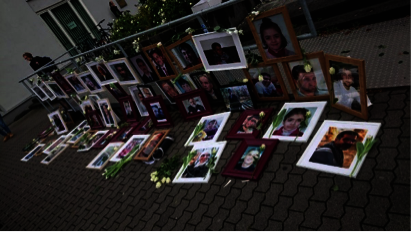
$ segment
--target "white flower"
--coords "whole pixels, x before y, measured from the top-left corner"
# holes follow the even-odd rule
[[[155,177],[154,180],[156,183],[158,181],[158,177]]]
[[[248,79],[246,77],[244,80],[243,78],[243,83],[247,83],[248,81]]]
[[[133,24],[133,20],[131,20],[131,24]]]
[[[112,52],[116,55],[120,54],[120,50],[115,50]]]
[[[171,181],[172,180],[168,177],[167,176],[166,182],[168,185]]]
[[[263,76],[260,74],[258,77],[258,79],[260,82],[263,81]]]
[[[233,32],[236,34],[238,34],[238,30],[236,28]]]
[[[157,47],[163,46],[162,45],[162,43],[160,41],[157,45]]]
[[[159,182],[157,182],[156,187],[156,188],[160,188],[161,187],[161,183]]]
[[[233,32],[232,31],[228,31],[228,34],[232,35]]]
[[[157,171],[154,172],[150,174],[152,176],[156,176],[157,175]]]
[[[239,30],[238,33],[242,35],[243,35],[243,30]]]
[[[304,69],[307,73],[311,71],[312,67],[311,65],[307,63],[307,64],[304,65]]]
[[[261,111],[259,115],[261,119],[262,118],[266,115],[265,114],[264,111]]]
[[[162,185],[163,184],[166,182],[166,178],[164,176],[161,181]]]
[[[330,66],[329,72],[331,75],[335,74],[335,68],[331,67]]]

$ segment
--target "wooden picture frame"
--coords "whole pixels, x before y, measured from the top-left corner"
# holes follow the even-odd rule
[[[69,97],[58,84],[54,81],[44,81],[45,85],[54,93],[56,97],[61,98],[69,98]]]
[[[85,115],[88,122],[88,124],[92,130],[97,130],[102,129],[106,127],[106,125],[102,118],[101,114],[99,110],[93,110],[89,112],[86,112],[86,115]]]
[[[278,67],[277,64],[269,64],[261,63],[255,66],[251,66],[247,69],[243,70],[250,84],[250,88],[253,93],[258,101],[285,101],[289,100],[287,89]],[[271,78],[269,81],[268,87],[264,86],[267,78]],[[261,82],[259,79],[259,75],[262,75],[263,79]],[[279,83],[274,84],[277,80]],[[273,86],[275,89],[274,91]]]
[[[200,56],[197,51],[194,43],[192,39],[192,35],[189,34],[176,42],[166,47],[167,50],[170,56],[175,62],[178,66],[182,73],[188,73],[195,70],[203,67]]]
[[[173,123],[170,115],[162,97],[163,96],[154,96],[156,97],[147,98],[142,101],[145,105],[149,114],[149,115],[153,122],[155,127],[164,127],[173,126]],[[153,111],[155,110],[156,112]]]
[[[142,80],[142,82],[147,84],[148,83],[154,82],[159,80],[159,79],[156,73],[153,69],[150,63],[150,62],[142,52],[141,52],[139,53],[138,53],[134,56],[130,58],[129,56],[129,59],[131,63],[134,67],[136,71],[139,75]]]
[[[109,143],[85,168],[90,169],[102,170],[109,161],[112,156],[117,152],[117,150],[121,148],[124,143],[122,142],[116,142],[112,143]]]
[[[300,59],[302,58],[302,54],[289,16],[287,8],[284,6],[269,10],[259,14],[258,16],[249,16],[246,18],[249,26],[254,37],[256,44],[263,59],[266,64]],[[265,41],[263,43],[260,33],[261,25],[264,18],[268,18],[270,21],[265,22],[263,25],[263,31],[266,31],[266,36],[272,38],[277,36],[280,38],[279,41],[275,40],[271,42],[272,46],[276,50],[280,49],[277,56],[273,55],[269,52],[269,48],[267,48],[267,52],[264,47]],[[287,43],[291,41],[291,45]],[[285,43],[287,45],[284,47]]]
[[[147,139],[143,147],[139,149],[139,151],[135,157],[134,156],[134,160],[148,161],[154,153],[163,140],[165,139],[170,130],[157,130]]]
[[[134,70],[131,64],[127,59],[128,58],[121,58],[119,59],[111,60],[105,63],[111,73],[121,86],[122,85],[135,84],[142,83],[142,82],[137,74]]]
[[[222,173],[223,176],[227,176],[244,179],[253,180],[258,180],[269,160],[279,141],[278,140],[258,139],[244,139],[228,163]],[[264,143],[265,149],[261,151],[261,147]],[[248,163],[252,162],[251,165]]]
[[[86,71],[78,74],[76,74],[81,83],[86,87],[89,92],[94,94],[96,93],[103,92],[104,90],[104,89],[97,80],[90,72],[91,71]]]
[[[156,84],[160,90],[171,104],[175,104],[175,100],[174,98],[180,94],[181,94],[180,90],[175,87],[172,83],[171,80],[159,80],[161,81],[157,81]]]
[[[55,71],[51,73],[51,75],[52,79],[58,84],[63,91],[64,92],[68,95],[72,95],[70,94],[75,93],[75,91],[68,82],[60,73],[59,71]]]
[[[312,72],[305,71],[304,66],[304,60],[295,60],[282,63],[283,67],[288,79],[293,94],[296,101],[310,101],[329,100],[329,91],[330,87],[327,80],[326,75],[327,71],[326,70],[324,53],[321,51],[319,52],[307,53],[306,57],[312,67]],[[313,84],[314,82],[316,85],[315,91],[309,90]],[[314,93],[314,96],[305,96],[309,93]],[[297,87],[297,85],[301,85],[301,87]],[[301,90],[305,87],[305,91]]]
[[[72,74],[68,74],[64,76],[63,76],[67,81],[70,85],[75,91],[78,94],[80,94],[88,92],[87,88],[84,86],[83,82],[79,81],[79,80],[76,74],[74,73]]]
[[[231,128],[231,129],[226,136],[226,139],[252,139],[256,138],[261,132],[263,127],[270,117],[273,110],[271,107],[266,109],[260,109],[246,110],[240,115],[235,123]],[[264,112],[264,116],[262,119],[259,113]],[[252,122],[255,120],[257,123]]]
[[[178,95],[175,99],[177,105],[181,114],[185,120],[189,120],[205,116],[210,115],[214,112],[213,111],[210,105],[203,89],[199,89],[186,93]],[[194,107],[193,104],[189,101],[194,101],[192,102],[196,105]]]
[[[371,104],[366,93],[365,61],[363,60],[327,54],[325,55],[326,65],[326,69],[329,70],[332,66],[336,72],[332,76],[328,70],[327,75],[327,80],[331,86],[330,97],[331,106],[363,119],[368,120],[368,108]],[[350,76],[345,74],[347,71],[351,76],[351,84],[348,91],[343,89],[344,87],[343,80],[337,80],[340,78],[344,79],[343,75]],[[358,103],[358,99],[359,98],[361,111],[354,110],[353,108],[359,108],[355,107],[354,100]],[[356,75],[358,75],[358,81],[356,84]],[[358,84],[358,88],[352,87]],[[338,73],[341,69],[342,73]],[[349,67],[349,70],[344,69]],[[348,103],[351,101],[351,104]],[[348,107],[348,105],[352,106]]]
[[[114,77],[109,70],[109,69],[104,60],[100,60],[102,61],[95,61],[87,63],[86,64],[87,67],[90,72],[93,76],[95,80],[97,80],[101,87],[102,86],[112,83],[116,83],[117,81]]]
[[[134,122],[138,121],[139,117],[139,115],[137,112],[137,108],[133,99],[131,96],[127,96],[127,97],[120,98],[119,101],[118,101],[122,110],[123,117],[123,121],[126,122]]]
[[[241,84],[236,84],[228,85],[220,87],[220,90],[227,110],[232,111],[241,111],[254,108],[254,103],[251,93],[250,95],[249,85],[246,83],[239,83]]]
[[[178,72],[167,53],[163,45],[158,47],[158,45],[157,44],[153,44],[142,49],[147,59],[151,61],[150,63],[153,69],[156,73],[160,80],[165,80],[173,78],[177,76]],[[164,63],[162,68],[158,67],[159,65],[156,63],[156,59],[160,60]],[[162,70],[166,69],[167,74]]]
[[[136,157],[140,150],[141,151],[143,146],[150,136],[151,135],[134,135],[130,137],[119,150],[115,153],[110,160],[110,162],[117,162],[124,158],[125,156],[129,155],[129,153],[139,145],[139,147],[133,156]]]

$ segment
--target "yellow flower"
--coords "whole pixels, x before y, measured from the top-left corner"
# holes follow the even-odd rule
[[[260,148],[262,149],[260,150],[264,150],[266,148],[265,144],[262,144]]]
[[[160,41],[157,45],[157,47],[163,46],[162,45],[162,43]]]
[[[335,74],[335,68],[331,67],[330,66],[329,72],[331,75]]]
[[[262,118],[266,115],[265,114],[264,111],[261,111],[259,115],[261,119]]]
[[[156,187],[156,188],[160,188],[161,187],[161,183],[159,182],[157,182]]]
[[[304,68],[306,72],[310,72],[312,68],[312,66],[311,65],[307,63],[307,64],[304,65]]]
[[[260,74],[258,77],[258,79],[260,82],[263,81],[263,76]]]
[[[306,118],[309,118],[311,116],[311,112],[309,111],[307,111],[306,116]]]
[[[164,176],[161,181],[162,185],[163,184],[166,182],[166,178]]]
[[[112,149],[115,151],[119,150],[118,149],[118,146],[116,146]]]
[[[172,180],[168,177],[167,176],[166,182],[168,185],[171,181]]]
[[[247,83],[248,81],[248,79],[246,77],[244,80],[243,78],[243,83]]]

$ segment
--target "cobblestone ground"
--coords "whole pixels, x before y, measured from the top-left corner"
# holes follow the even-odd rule
[[[101,176],[102,172],[84,168],[99,151],[95,149],[87,153],[78,153],[73,149],[67,149],[49,165],[39,164],[45,156],[35,157],[26,163],[19,161],[23,156],[22,147],[48,125],[45,109],[34,110],[10,127],[16,136],[5,143],[0,143],[0,230],[7,230],[410,230],[410,91],[406,89],[395,89],[368,94],[373,104],[369,109],[371,122],[381,122],[382,126],[378,134],[378,142],[368,155],[356,179],[329,174],[296,167],[297,162],[309,143],[297,143],[281,142],[269,161],[259,181],[244,183],[240,180],[215,174],[207,184],[188,184],[170,185],[157,189],[150,180],[150,174],[159,163],[151,167],[139,162],[130,162],[115,179],[106,180]],[[168,155],[187,154],[189,149],[182,146],[198,121],[183,122],[178,112],[171,112],[175,125],[170,134],[176,139]],[[327,105],[316,127],[317,130],[324,120],[363,121]],[[241,142],[230,139],[216,168],[221,171]],[[219,138],[222,141],[240,113],[233,113]],[[260,104],[259,107],[273,107],[275,114],[282,107],[282,101]],[[215,112],[223,112],[222,107]],[[224,187],[230,179],[231,183]]]

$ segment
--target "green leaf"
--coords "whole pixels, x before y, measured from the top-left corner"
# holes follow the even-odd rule
[[[220,26],[216,26],[215,28],[214,26],[214,31],[218,31],[222,28]]]
[[[358,141],[356,145],[357,151],[357,158],[358,160],[362,159],[363,155],[364,147],[363,143],[359,142]]]
[[[380,53],[379,55],[380,57],[384,55],[384,53]]]

